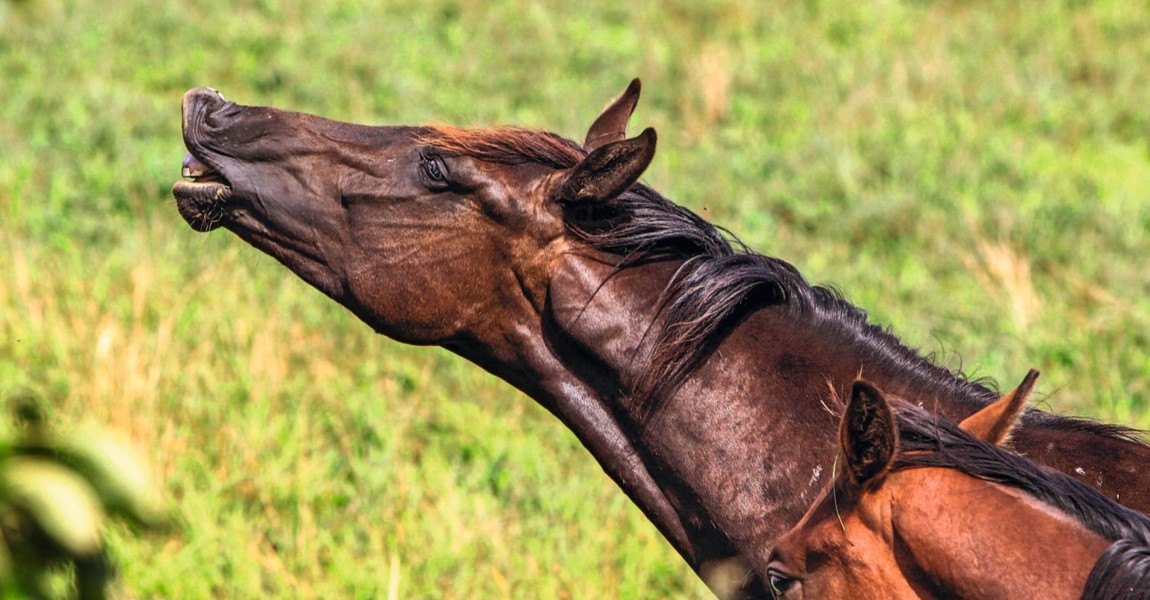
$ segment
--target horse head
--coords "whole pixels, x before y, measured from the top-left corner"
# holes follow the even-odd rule
[[[185,179],[172,187],[179,211],[192,228],[206,232],[222,226],[272,256],[319,290],[343,304],[381,333],[408,343],[443,344],[497,336],[486,330],[521,324],[525,311],[541,311],[553,267],[573,242],[565,234],[564,211],[605,204],[632,186],[649,164],[655,152],[656,134],[651,128],[628,140],[625,127],[640,94],[638,80],[608,106],[588,130],[583,147],[556,135],[520,129],[471,130],[442,127],[364,126],[274,108],[238,105],[208,87],[189,90],[183,100],[183,137],[189,153],[184,166]]]
[[[912,404],[893,409],[881,391],[865,381],[856,381],[841,420],[838,459],[842,469],[795,528],[783,535],[774,548],[767,573],[768,584],[777,598],[900,598],[945,597],[1009,598],[1024,595],[1078,598],[1091,566],[1108,544],[1104,537],[1060,508],[1044,503],[1066,486],[1069,494],[1085,494],[1105,510],[1124,510],[1061,474],[1047,475],[1055,485],[1036,485],[1034,490],[1022,491],[1021,482],[1041,481],[1046,473],[1035,467],[1024,471],[1022,458],[993,448],[1005,441],[1033,388],[1038,372],[1032,369],[1018,388],[967,419],[958,428],[931,418]],[[1027,472],[1014,482],[1006,472]],[[915,463],[915,455],[928,455],[927,460]]]

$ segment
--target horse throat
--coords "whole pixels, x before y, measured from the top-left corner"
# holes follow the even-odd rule
[[[611,389],[606,392],[626,412],[630,412],[629,395],[638,371],[647,365],[652,349],[652,335],[661,324],[659,320],[664,291],[677,265],[671,261],[617,269],[613,262],[618,258],[571,253],[564,257],[551,281],[548,298],[549,318],[559,334],[573,343],[574,347],[591,359],[602,372],[598,376],[608,378]]]

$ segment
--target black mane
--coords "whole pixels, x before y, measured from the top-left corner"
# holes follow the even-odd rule
[[[974,477],[1019,489],[1075,518],[1097,534],[1111,541],[1132,538],[1150,545],[1150,517],[1120,505],[1088,486],[1061,472],[1045,469],[1017,454],[975,438],[947,420],[939,418],[916,406],[903,404],[896,409],[899,432],[899,452],[892,470],[919,467],[937,467],[953,469]]]
[[[950,422],[940,419],[913,405],[904,405],[895,409],[899,432],[899,449],[891,471],[921,467],[937,467],[953,469],[977,478],[1018,489],[1074,518],[1096,534],[1113,543],[1096,562],[1088,578],[1082,598],[1133,599],[1150,599],[1150,517],[1120,505],[1088,486],[1060,472],[1045,469],[1018,455],[973,437]]]
[[[654,330],[650,353],[639,380],[633,383],[632,397],[650,415],[706,357],[727,326],[758,308],[785,304],[812,321],[823,322],[826,327],[848,332],[871,351],[872,356],[903,372],[909,371],[934,386],[937,395],[970,398],[972,410],[997,398],[997,392],[956,372],[934,364],[901,342],[889,329],[870,323],[864,310],[846,301],[835,289],[809,284],[791,263],[755,252],[725,230],[712,225],[684,207],[674,204],[646,185],[635,185],[614,203],[592,210],[568,209],[567,224],[570,233],[596,249],[621,256],[620,268],[638,263],[669,259],[684,260],[683,266],[662,295],[661,327]]]
[[[1130,540],[1119,540],[1111,545],[1096,562],[1088,577],[1081,600],[1150,600],[1150,548],[1145,544]]]

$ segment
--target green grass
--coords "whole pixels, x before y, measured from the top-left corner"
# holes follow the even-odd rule
[[[182,527],[175,534],[135,539],[124,530],[111,533],[128,597],[572,597],[706,597],[705,589],[558,422],[511,388],[441,350],[409,348],[381,338],[275,263],[226,233],[195,234],[178,217],[168,193],[184,153],[179,130],[179,96],[189,87],[209,84],[241,103],[270,104],[366,123],[521,124],[580,138],[600,107],[635,75],[644,79],[644,96],[633,122],[658,128],[661,147],[646,180],[664,193],[729,228],[757,249],[792,261],[814,282],[834,284],[909,342],[949,364],[1012,387],[1032,365],[1044,371],[1039,385],[1049,409],[1150,427],[1150,9],[1125,2],[1056,2],[1023,9],[988,3],[707,1],[531,3],[200,0],[194,3],[25,0],[0,4],[0,398],[25,390],[45,399],[63,423],[93,422],[124,432],[147,451]]]

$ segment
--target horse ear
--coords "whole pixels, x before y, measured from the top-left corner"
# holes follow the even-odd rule
[[[1040,372],[1032,368],[1022,382],[1016,389],[962,421],[958,427],[979,439],[994,445],[1001,445],[1006,442],[1019,416],[1027,404],[1030,395]]]
[[[628,121],[636,106],[639,99],[641,87],[640,79],[636,78],[632,80],[626,90],[619,96],[610,102],[591,126],[587,132],[583,146],[587,151],[591,152],[608,143],[625,139]]]
[[[616,198],[638,180],[654,156],[657,136],[654,129],[648,128],[634,138],[608,143],[599,147],[567,172],[557,186],[556,200],[562,204],[603,203]]]
[[[845,458],[847,474],[855,485],[864,486],[871,482],[880,482],[892,463],[898,443],[898,435],[893,414],[882,393],[872,385],[862,380],[856,380],[852,386],[851,397],[843,415],[840,427],[840,441]]]

